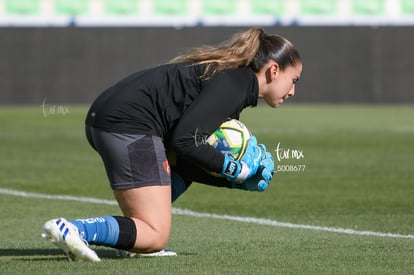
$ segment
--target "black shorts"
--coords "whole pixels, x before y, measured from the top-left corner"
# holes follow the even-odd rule
[[[99,154],[103,161],[112,189],[116,190],[133,188],[146,186],[165,185],[171,185],[170,169],[166,155],[162,137],[155,136],[118,133],[108,132],[88,126],[86,126],[86,135],[90,144]]]

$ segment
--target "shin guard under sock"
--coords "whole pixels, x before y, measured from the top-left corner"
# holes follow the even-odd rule
[[[69,221],[77,227],[84,240],[91,244],[107,246],[125,250],[129,250],[134,247],[136,239],[136,232],[137,234],[135,223],[132,219],[126,217],[110,216],[102,216],[93,218],[73,220]]]
[[[119,226],[117,221],[114,217],[110,216],[103,216],[101,217],[96,217],[92,218],[84,219],[71,220],[70,222],[75,225],[78,229],[81,235],[84,240],[91,244],[107,246],[113,246],[117,243],[119,236]]]

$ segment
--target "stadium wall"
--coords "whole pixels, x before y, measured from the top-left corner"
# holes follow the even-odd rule
[[[173,57],[194,46],[205,44],[216,44],[230,37],[233,33],[245,30],[247,27],[201,27],[179,28],[160,27],[138,28],[76,28],[6,28],[0,28],[1,46],[0,61],[0,104],[41,104],[45,101],[58,104],[89,103],[104,89],[121,78],[135,71],[164,63]],[[279,34],[285,36],[297,46],[303,58],[304,68],[301,80],[297,83],[295,102],[364,103],[414,103],[414,96],[412,82],[414,75],[414,63],[412,59],[414,44],[413,27],[406,26],[358,27],[341,26],[319,27],[280,26],[265,28],[266,32]]]

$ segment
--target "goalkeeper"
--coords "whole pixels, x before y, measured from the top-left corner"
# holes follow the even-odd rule
[[[172,203],[194,181],[212,185],[256,191],[263,191],[271,181],[274,170],[273,158],[263,145],[258,145],[255,137],[251,138],[242,159],[238,161],[216,150],[208,144],[195,144],[194,139],[195,134],[206,138],[228,118],[238,119],[242,109],[256,106],[259,97],[274,109],[295,93],[295,84],[302,72],[302,63],[298,51],[290,42],[281,36],[265,34],[262,29],[254,28],[238,34],[231,39],[216,47],[204,47],[196,48],[164,65],[135,73],[118,82],[98,96],[91,106],[86,118],[86,135],[90,144],[101,157],[115,198],[124,216],[107,216],[69,221],[63,218],[48,220],[43,227],[42,236],[62,248],[71,260],[101,261],[99,257],[87,244],[100,245],[146,255],[175,255],[165,250],[171,231]],[[167,156],[167,151],[177,155],[173,164]],[[210,172],[221,174],[222,178],[212,176]]]

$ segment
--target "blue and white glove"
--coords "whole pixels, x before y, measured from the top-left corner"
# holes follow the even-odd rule
[[[265,146],[261,143],[259,146],[263,152],[262,155],[263,157],[260,163],[260,165],[255,175],[242,182],[232,182],[232,188],[236,188],[246,190],[253,191],[257,191],[261,192],[266,190],[268,186],[271,182],[274,171],[274,160],[270,152],[266,152]]]
[[[255,175],[259,167],[260,163],[264,157],[264,153],[262,149],[257,145],[257,140],[255,136],[251,136],[249,140],[244,154],[240,161],[235,159],[229,154],[225,154],[225,157],[223,167],[221,174],[223,176],[232,182],[241,182],[246,180],[246,179]]]

